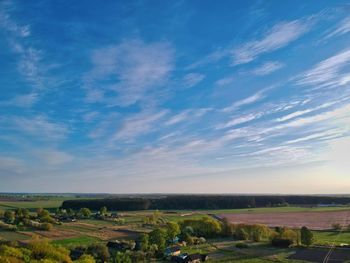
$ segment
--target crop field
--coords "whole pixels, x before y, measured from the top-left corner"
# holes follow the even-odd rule
[[[332,224],[338,223],[342,225],[350,225],[350,210],[349,210],[329,211],[295,212],[284,212],[252,213],[248,212],[240,213],[226,213],[218,215],[221,218],[226,218],[232,223],[263,224],[271,227],[280,226],[284,226],[294,228],[299,228],[305,226],[311,229],[316,230],[321,230],[332,229]]]
[[[101,220],[92,216],[88,219],[79,218],[72,222],[68,221],[57,224],[53,224],[53,228],[49,231],[34,229],[19,230],[15,232],[0,230],[0,240],[6,240],[27,242],[37,237],[46,239],[55,246],[61,246],[71,249],[77,246],[87,246],[93,244],[106,245],[109,240],[137,240],[141,233],[150,233],[156,226],[146,223],[144,220],[157,214],[162,224],[169,222],[180,222],[187,219],[200,219],[205,216],[217,219],[225,217],[229,219],[231,223],[260,224],[265,224],[272,227],[277,226],[287,226],[293,228],[299,228],[304,225],[313,230],[314,244],[320,246],[350,244],[350,231],[340,233],[331,229],[333,223],[340,223],[346,226],[350,224],[350,207],[271,207],[242,209],[212,210],[169,210],[159,211],[153,210],[131,211],[107,211],[111,213],[117,213],[118,218],[109,217]],[[235,246],[242,241],[236,240],[232,237],[210,238],[203,244],[188,245],[181,248],[182,253],[195,254],[193,253],[207,254],[212,262],[260,263],[269,262],[286,262],[299,263],[306,262],[316,255],[324,255],[325,251],[321,249],[309,252],[295,248],[283,249],[272,247],[269,240],[265,239],[260,242],[245,241],[249,248],[240,249]],[[35,200],[0,200],[0,210],[14,210],[18,208],[28,208],[32,216],[39,207],[49,209],[53,215],[56,208],[60,207],[63,201],[70,197],[53,197],[46,199],[42,198]],[[169,262],[159,260],[155,262]]]

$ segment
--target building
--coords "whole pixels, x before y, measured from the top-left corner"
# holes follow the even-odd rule
[[[177,256],[181,254],[181,248],[178,246],[174,246],[172,247],[167,247],[164,252],[165,257],[168,257]]]

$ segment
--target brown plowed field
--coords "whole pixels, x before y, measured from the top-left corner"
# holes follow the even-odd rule
[[[222,214],[218,216],[221,218],[227,218],[230,222],[235,224],[239,223],[254,224],[263,224],[267,225],[271,227],[280,226],[284,226],[294,228],[299,228],[305,226],[311,229],[318,230],[332,229],[332,224],[337,223],[347,226],[350,224],[350,210],[348,211],[338,211],[316,212],[287,212],[265,213],[249,213],[227,214]]]

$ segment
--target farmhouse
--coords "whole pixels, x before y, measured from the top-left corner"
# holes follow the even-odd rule
[[[185,253],[186,254],[181,254],[177,256],[172,256],[171,259],[172,262],[181,263],[198,263],[203,262],[207,260],[208,260],[208,256],[204,254],[193,254],[189,255]]]
[[[181,251],[181,248],[178,246],[174,246],[172,247],[167,247],[164,252],[165,257],[177,256],[180,255]]]

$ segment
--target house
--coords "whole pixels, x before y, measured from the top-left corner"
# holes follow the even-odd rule
[[[181,254],[177,256],[172,256],[171,259],[172,262],[181,263],[198,263],[203,262],[208,260],[208,256],[204,254],[190,254],[192,255],[185,254]]]
[[[165,257],[177,256],[181,254],[181,248],[178,246],[175,246],[171,247],[167,247],[164,252]]]

